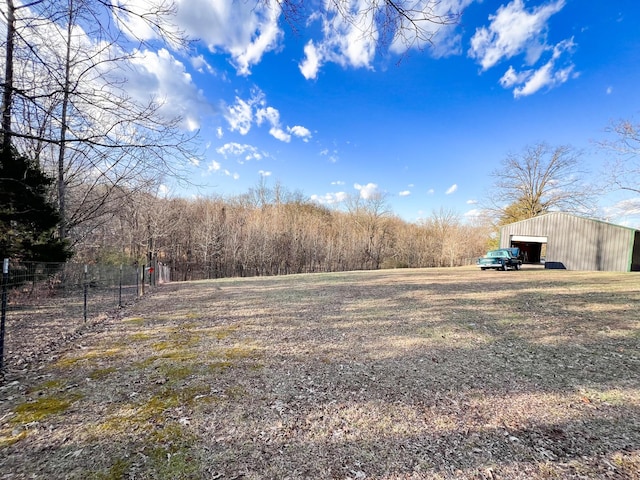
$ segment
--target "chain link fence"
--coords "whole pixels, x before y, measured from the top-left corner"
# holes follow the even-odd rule
[[[162,265],[140,266],[85,265],[76,263],[44,263],[16,262],[5,259],[3,263],[2,282],[2,306],[0,332],[0,373],[8,366],[19,368],[52,349],[54,345],[66,340],[88,321],[99,319],[132,302],[159,284],[169,280],[168,267]]]

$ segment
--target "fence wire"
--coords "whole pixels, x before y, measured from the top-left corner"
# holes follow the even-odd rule
[[[9,268],[3,274],[3,338],[0,331],[0,370],[8,366],[18,368],[52,349],[54,345],[68,338],[87,321],[94,320],[130,303],[168,277],[165,267],[146,268],[134,266],[86,265],[75,263],[34,263],[5,261]]]

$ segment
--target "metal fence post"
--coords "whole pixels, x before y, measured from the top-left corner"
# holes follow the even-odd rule
[[[87,307],[88,285],[87,279],[88,273],[88,266],[84,264],[84,305],[83,309],[84,317],[84,322],[88,321],[87,320]]]
[[[4,369],[4,348],[5,326],[7,299],[8,277],[9,259],[5,258],[3,262],[2,283],[1,305],[0,324],[0,375]]]
[[[124,265],[120,264],[119,275],[119,284],[118,303],[118,307],[122,308],[122,290],[123,270],[123,266]]]
[[[140,296],[140,273],[138,264],[136,261],[135,266],[136,286],[136,298],[139,298]]]
[[[146,269],[146,265],[144,263],[141,268],[141,295],[144,296],[145,294],[145,279],[146,275],[145,273]]]

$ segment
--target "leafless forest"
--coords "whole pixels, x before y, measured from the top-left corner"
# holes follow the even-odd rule
[[[383,268],[457,266],[470,263],[487,248],[488,227],[469,224],[452,212],[444,211],[435,212],[421,222],[409,223],[390,213],[381,197],[367,200],[355,199],[346,202],[342,208],[330,208],[305,200],[301,196],[263,187],[236,198],[160,199],[151,195],[138,195],[136,201],[126,201],[109,221],[102,221],[78,247],[78,258],[85,258],[104,263],[130,261],[134,259],[156,260],[170,266],[175,280],[375,269]]]

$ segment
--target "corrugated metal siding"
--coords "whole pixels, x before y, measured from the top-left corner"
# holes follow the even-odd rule
[[[561,262],[567,269],[574,270],[630,271],[635,231],[628,228],[558,212],[544,215],[502,227],[500,243],[501,247],[509,246],[511,235],[548,236],[546,255],[546,262]]]

